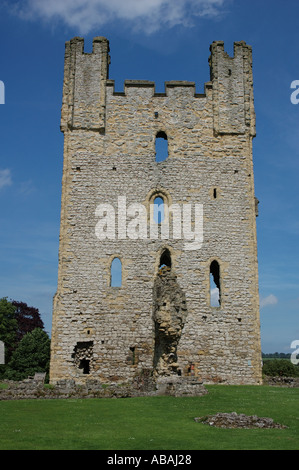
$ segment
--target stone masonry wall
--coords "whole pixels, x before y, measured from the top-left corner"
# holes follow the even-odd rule
[[[196,94],[194,82],[165,82],[165,93],[155,93],[154,82],[126,81],[123,92],[115,92],[113,80],[108,79],[109,45],[105,38],[95,38],[93,53],[84,54],[83,39],[75,38],[66,44],[65,67],[61,128],[64,133],[64,155],[58,285],[53,305],[52,345],[50,378],[52,384],[65,378],[83,382],[89,377],[106,382],[130,380],[142,369],[153,370],[156,344],[154,310],[154,289],[162,253],[167,249],[171,259],[171,271],[185,299],[184,322],[177,338],[175,371],[185,376],[194,375],[205,382],[244,383],[261,383],[261,363],[254,181],[252,154],[252,139],[255,133],[251,60],[251,48],[243,42],[236,43],[233,59],[226,54],[222,42],[212,43],[210,61],[211,81],[205,83],[205,94]],[[181,208],[189,202],[192,209],[192,231],[195,227],[194,210],[196,203],[203,207],[203,241],[198,235],[198,249],[184,238],[152,239],[131,239],[124,231],[134,216],[131,204],[143,204],[149,217],[150,206],[156,196],[161,196],[167,205],[176,204]],[[115,210],[115,238],[99,239],[96,229],[103,219],[96,210],[100,204],[110,204]],[[220,269],[221,303],[219,307],[210,307],[210,265],[216,259]],[[157,134],[163,132],[167,136],[168,158],[160,163],[155,161],[155,143]],[[110,266],[116,256],[122,261],[122,287],[110,287]],[[88,358],[82,353],[84,343],[89,343]]]
[[[18,382],[8,380],[3,383],[7,386],[0,389],[0,400],[41,399],[66,399],[70,398],[74,399],[97,398],[123,398],[149,396],[167,395],[172,396],[202,396],[209,393],[202,383],[193,377],[187,377],[183,379],[175,378],[177,380],[165,380],[158,383],[146,374],[142,374],[131,382],[123,383],[113,383],[105,384],[93,379],[87,379],[83,384],[79,384],[74,380],[61,380],[51,386],[44,385],[43,381],[30,380],[26,379]]]

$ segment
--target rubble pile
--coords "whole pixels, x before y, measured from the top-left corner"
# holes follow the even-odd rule
[[[246,429],[253,428],[278,428],[282,429],[287,427],[274,422],[272,418],[261,417],[255,416],[257,415],[249,416],[242,414],[238,414],[235,412],[230,413],[218,413],[214,415],[210,415],[202,417],[194,418],[195,422],[199,422],[213,426],[223,428],[242,428]]]

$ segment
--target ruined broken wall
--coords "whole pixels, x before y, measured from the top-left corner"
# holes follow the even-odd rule
[[[154,377],[162,376],[179,375],[182,374],[177,361],[177,354],[179,343],[186,319],[187,313],[186,299],[184,293],[178,284],[176,276],[170,266],[165,265],[159,269],[154,282],[153,303],[153,316],[155,331],[155,347],[153,363]]]
[[[103,38],[96,38],[93,54],[83,54],[83,39],[75,38],[66,47],[65,77],[62,113],[62,128],[65,138],[58,287],[54,302],[52,335],[51,382],[65,378],[85,379],[74,358],[76,344],[92,343],[92,357],[90,361],[90,375],[105,381],[128,381],[141,369],[152,370],[155,351],[155,326],[153,316],[153,294],[161,253],[166,246],[170,250],[173,271],[186,300],[186,317],[177,348],[178,367],[185,376],[193,363],[195,374],[208,381],[221,380],[232,383],[257,383],[260,379],[260,356],[258,290],[254,190],[251,141],[254,134],[254,115],[252,94],[251,51],[244,43],[236,43],[234,61],[224,52],[222,43],[213,44],[211,50],[211,81],[205,85],[205,94],[196,94],[194,82],[167,82],[164,93],[156,94],[153,82],[126,81],[123,92],[115,92],[113,80],[108,80],[108,42]],[[186,251],[185,240],[130,240],[98,240],[95,234],[97,205],[108,202],[117,210],[118,196],[125,196],[127,205],[138,202],[148,207],[155,194],[161,194],[166,202],[178,204],[203,204],[204,218],[204,240],[201,249]],[[214,258],[220,264],[222,301],[221,308],[210,307],[209,269]],[[168,139],[168,160],[159,163],[155,162],[155,138],[158,131],[164,131]],[[122,287],[110,288],[110,265],[114,256],[122,260]]]

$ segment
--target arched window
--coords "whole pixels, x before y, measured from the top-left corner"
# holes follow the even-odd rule
[[[160,224],[162,223],[165,217],[164,208],[164,201],[162,197],[161,196],[157,196],[154,200],[154,209],[153,218],[155,223]]]
[[[161,131],[157,133],[156,138],[155,144],[156,156],[156,162],[160,162],[166,160],[168,156],[168,141],[166,133],[162,131]]]
[[[121,287],[122,283],[122,264],[120,259],[118,258],[114,258],[112,261],[111,265],[110,280],[110,286],[113,287]]]
[[[219,263],[215,260],[213,260],[210,265],[210,306],[217,307],[221,306],[221,295],[220,276],[220,268]]]
[[[165,266],[171,268],[171,258],[170,251],[167,249],[165,249],[162,253],[160,258],[159,269]]]

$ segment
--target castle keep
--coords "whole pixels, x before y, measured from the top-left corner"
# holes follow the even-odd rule
[[[256,229],[256,201],[254,189],[252,142],[255,132],[251,47],[242,41],[234,43],[234,57],[227,55],[220,40],[210,46],[210,81],[204,84],[204,94],[196,93],[195,82],[177,81],[165,82],[165,92],[157,94],[153,81],[125,80],[123,92],[115,92],[113,80],[109,79],[109,44],[106,38],[94,37],[92,53],[84,53],[84,40],[77,37],[66,43],[61,128],[64,135],[64,149],[58,287],[54,297],[50,378],[51,383],[64,379],[73,379],[80,384],[91,378],[105,383],[130,381],[147,370],[154,378],[195,376],[205,383],[257,384],[261,382],[261,362]],[[159,157],[159,142],[166,144],[166,156]],[[118,275],[116,283],[114,269],[118,262]]]

